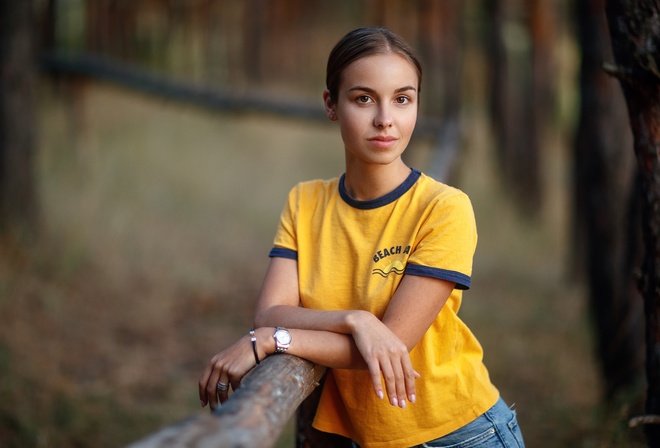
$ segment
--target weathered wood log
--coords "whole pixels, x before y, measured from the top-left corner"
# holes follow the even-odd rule
[[[130,448],[181,447],[237,448],[242,447],[260,447],[267,448],[275,445],[283,429],[301,403],[318,385],[326,369],[303,359],[284,354],[267,358],[244,378],[240,388],[231,395],[229,400],[212,414],[200,414],[177,424],[163,429],[131,445]]]
[[[636,416],[632,418],[628,422],[628,427],[633,428],[642,425],[660,425],[660,416],[656,415],[639,415],[641,416]]]

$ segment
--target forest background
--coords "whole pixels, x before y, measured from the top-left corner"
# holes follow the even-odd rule
[[[418,49],[425,68],[420,125],[406,155],[406,162],[467,192],[473,202],[480,232],[471,289],[465,296],[461,315],[483,343],[491,376],[507,401],[515,404],[528,446],[642,447],[641,429],[626,426],[643,404],[640,298],[630,286],[636,250],[627,258],[626,242],[610,237],[615,252],[630,262],[594,275],[592,235],[607,222],[613,235],[628,236],[629,221],[637,215],[629,194],[634,188],[632,142],[619,85],[601,69],[611,58],[602,1],[570,0],[265,1],[149,0],[126,1],[44,0],[35,2],[33,24],[39,73],[33,88],[35,110],[28,128],[34,132],[35,208],[37,230],[4,236],[0,249],[0,446],[119,446],[200,411],[195,382],[209,358],[247,330],[280,211],[289,189],[300,180],[335,177],[343,171],[343,153],[337,128],[321,119],[326,55],[340,36],[359,25],[384,25],[405,37]],[[595,299],[610,295],[626,304],[614,315],[627,325],[615,331],[616,341],[602,342],[605,332]],[[607,157],[593,157],[593,140],[601,141]],[[594,204],[618,205],[611,211],[589,209]],[[278,445],[292,446],[291,427]]]

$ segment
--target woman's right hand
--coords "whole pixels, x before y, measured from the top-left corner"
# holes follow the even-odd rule
[[[386,395],[393,406],[405,408],[407,400],[414,404],[416,398],[415,382],[420,376],[413,368],[407,347],[387,326],[371,313],[364,311],[358,311],[353,314],[351,320],[352,336],[359,351],[366,363],[369,370],[375,393],[382,399],[385,395],[383,391],[383,380],[385,384]]]
[[[249,335],[241,338],[236,342],[212,358],[203,373],[199,381],[199,396],[202,407],[209,403],[211,412],[228,399],[229,387],[235,391],[240,385],[241,380],[250,370],[256,366],[256,361]],[[259,346],[259,359],[263,359],[266,355],[263,342]],[[260,333],[272,332],[272,329],[261,328],[256,330],[263,341],[265,336]],[[218,382],[227,387],[218,389]]]

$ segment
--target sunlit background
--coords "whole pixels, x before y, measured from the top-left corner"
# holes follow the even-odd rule
[[[116,447],[135,441],[158,429],[200,412],[196,380],[211,357],[247,331],[281,209],[291,186],[302,180],[339,176],[343,171],[343,149],[336,125],[323,119],[322,95],[326,57],[336,41],[352,28],[382,24],[403,36],[417,49],[424,66],[420,124],[404,158],[411,165],[467,192],[473,201],[479,232],[471,290],[465,294],[461,315],[484,345],[486,365],[506,401],[515,405],[528,447],[634,447],[641,443],[640,430],[626,428],[626,421],[638,409],[643,391],[638,365],[628,359],[614,376],[604,374],[590,307],[585,211],[575,211],[589,189],[580,156],[589,145],[584,115],[613,120],[600,125],[617,134],[618,184],[630,189],[632,149],[625,115],[609,114],[604,103],[621,106],[617,83],[600,74],[584,75],[583,57],[600,48],[590,63],[598,65],[608,58],[607,41],[586,42],[580,31],[605,21],[598,1],[542,0],[223,0],[41,0],[34,2],[33,30],[37,76],[34,86],[35,115],[25,124],[33,129],[38,236],[30,244],[3,238],[0,250],[0,446]],[[586,83],[612,98],[582,112]],[[293,446],[293,425],[289,425],[277,446]]]

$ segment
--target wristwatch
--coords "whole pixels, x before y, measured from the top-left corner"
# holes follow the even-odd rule
[[[290,332],[286,328],[280,327],[276,327],[273,337],[275,341],[276,345],[276,349],[275,353],[284,353],[289,347],[291,343],[292,339]]]

